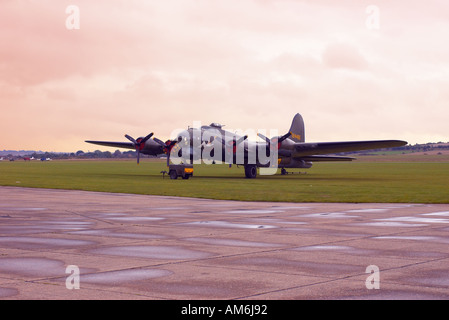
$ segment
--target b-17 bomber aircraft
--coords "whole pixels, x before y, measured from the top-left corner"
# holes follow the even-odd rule
[[[337,153],[404,146],[408,142],[400,140],[378,140],[331,142],[305,142],[305,129],[302,117],[298,112],[294,117],[289,131],[283,135],[269,138],[260,133],[256,134],[264,141],[248,141],[248,135],[234,133],[223,129],[221,124],[215,123],[197,128],[190,128],[179,133],[176,139],[164,142],[150,134],[136,139],[128,135],[124,135],[130,142],[115,142],[86,140],[85,142],[109,147],[133,149],[137,150],[137,163],[139,163],[141,153],[155,156],[167,154],[167,167],[171,161],[176,164],[182,163],[195,164],[204,163],[208,164],[221,163],[244,165],[246,178],[256,178],[258,169],[260,174],[275,174],[280,167],[282,174],[286,174],[286,168],[310,168],[314,162],[329,161],[351,161],[356,158],[333,155]]]

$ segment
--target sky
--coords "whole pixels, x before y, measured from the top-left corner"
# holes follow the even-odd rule
[[[126,141],[125,133],[137,138],[152,132],[162,140],[172,138],[173,131],[201,124],[220,123],[230,130],[276,130],[281,134],[288,132],[293,116],[300,112],[305,122],[307,142],[391,139],[407,140],[410,144],[449,141],[449,2],[442,0],[417,1],[387,0],[140,0],[0,0],[0,149],[69,152],[114,149],[86,144],[84,140]]]

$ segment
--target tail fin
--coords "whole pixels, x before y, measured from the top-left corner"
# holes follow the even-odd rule
[[[289,138],[293,140],[295,142],[305,142],[305,131],[304,122],[302,116],[298,113],[294,116],[290,129],[291,136]]]

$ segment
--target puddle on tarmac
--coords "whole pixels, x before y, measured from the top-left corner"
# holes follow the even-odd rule
[[[256,210],[238,210],[226,211],[223,213],[238,214],[266,214],[277,213],[281,213],[285,211],[281,210],[266,210],[258,209]]]
[[[377,237],[373,237],[373,239],[395,240],[409,240],[424,241],[428,241],[442,243],[449,243],[449,239],[447,238],[440,237],[434,236],[379,236]]]
[[[9,234],[28,234],[45,233],[50,232],[56,229],[55,227],[35,226],[18,226],[14,225],[12,226],[4,226],[0,227],[0,234],[4,235]],[[79,228],[75,228],[74,230],[80,230]],[[61,228],[57,228],[59,230]]]
[[[25,249],[28,248],[44,248],[51,247],[49,248],[58,247],[76,247],[94,244],[95,243],[91,241],[77,240],[66,239],[48,238],[24,237],[0,237],[0,244],[7,244],[9,247]]]
[[[157,221],[163,220],[166,218],[156,217],[150,217],[134,216],[130,216],[128,217],[115,217],[105,218],[108,220],[118,221],[127,222],[138,222]]]
[[[190,241],[213,245],[224,246],[250,247],[281,247],[285,246],[281,244],[266,243],[258,242],[254,242],[242,240],[227,239],[223,239],[201,238],[188,238],[184,240]]]
[[[0,207],[0,210],[18,211],[40,211],[47,210],[47,208],[43,208],[29,207]]]
[[[0,234],[28,234],[45,233],[57,231],[64,231],[71,230],[76,231],[80,230],[84,230],[87,228],[84,226],[79,226],[71,224],[72,225],[51,225],[40,224],[36,225],[18,225],[0,226]]]
[[[46,221],[42,221],[42,224],[47,224],[64,225],[81,225],[88,226],[93,224],[92,222],[75,220],[71,220],[67,219],[68,220],[56,220]]]
[[[297,225],[303,225],[308,224],[307,222],[297,221],[287,221],[282,219],[272,218],[257,218],[256,217],[257,221],[261,222],[276,223],[280,224]]]
[[[372,250],[365,250],[352,247],[348,246],[330,245],[314,245],[316,246],[311,246],[301,247],[293,249],[293,250],[298,251],[335,251],[344,253],[355,254],[368,254],[372,253]]]
[[[103,217],[112,216],[112,217],[119,216],[125,216],[128,214],[121,212],[108,212],[104,213],[96,213],[95,216]]]
[[[423,214],[423,215],[438,216],[449,216],[449,211],[445,211],[443,212],[436,212]]]
[[[426,224],[418,224],[399,222],[369,222],[365,223],[355,223],[350,225],[359,226],[364,226],[383,227],[419,227],[426,226]]]
[[[85,229],[88,227],[93,225],[93,223],[92,222],[82,221],[72,220],[74,221],[66,220],[56,220],[52,221],[43,221],[39,224],[48,228],[59,229]]]
[[[0,258],[0,272],[16,274],[28,276],[40,277],[57,276],[63,276],[65,273],[66,267],[62,261],[46,259],[42,258]]]
[[[212,201],[210,201],[203,204],[204,203],[198,204],[199,207],[210,208],[220,208],[229,207],[233,207],[235,206],[235,202],[227,202],[223,203],[223,202],[216,203]],[[200,200],[199,198],[198,200]]]
[[[401,217],[395,217],[391,218],[375,219],[378,221],[403,222],[409,222],[428,223],[449,223],[449,219],[439,218],[428,218],[416,217],[408,216],[405,216]]]
[[[89,274],[82,275],[81,280],[83,282],[99,284],[106,284],[111,285],[121,283],[126,283],[134,281],[140,281],[148,279],[157,278],[167,276],[173,274],[173,272],[167,270],[151,269],[131,269],[129,270],[122,270],[105,272]]]
[[[232,223],[224,221],[199,221],[197,222],[183,223],[179,225],[192,225],[199,226],[212,227],[233,228],[254,229],[266,229],[277,228],[279,227],[268,225],[260,225],[246,224]]]
[[[68,232],[69,234],[86,235],[96,236],[109,237],[121,238],[142,239],[161,239],[166,238],[165,236],[149,234],[129,233],[116,232],[113,230],[87,230],[85,231]]]
[[[352,210],[349,210],[345,212],[358,213],[367,213],[374,212],[372,213],[381,212],[385,212],[390,210],[388,209],[356,209]]]
[[[154,210],[169,210],[178,211],[184,208],[181,206],[179,207],[162,207],[148,208],[149,211]]]
[[[177,247],[165,246],[118,246],[114,247],[109,247],[91,250],[88,252],[97,254],[112,255],[120,256],[141,258],[160,259],[171,259],[176,260],[183,259],[197,259],[209,257],[212,254],[208,253],[199,251],[189,250]]]
[[[348,215],[347,213],[343,212],[330,212],[328,213],[319,213],[307,214],[299,216],[300,217],[319,218],[329,218],[333,219],[352,218],[356,218],[360,216]]]
[[[383,239],[402,240],[411,240],[424,241],[435,240],[436,238],[437,237],[427,236],[379,236],[377,237],[373,237],[373,239]]]
[[[338,251],[345,250],[343,251],[353,250],[353,248],[348,246],[342,246],[334,245],[336,246],[328,245],[317,245],[313,246],[302,247],[294,249],[294,250],[301,251],[314,251],[319,250],[334,251]]]
[[[311,207],[295,206],[272,206],[271,209],[278,210],[302,210],[311,209]]]

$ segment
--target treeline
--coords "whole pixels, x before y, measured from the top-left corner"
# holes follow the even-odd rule
[[[103,158],[135,158],[136,156],[136,151],[129,150],[129,151],[122,152],[119,150],[117,150],[113,152],[96,150],[92,152],[85,152],[81,150],[80,150],[75,153],[71,153],[68,155],[72,158],[88,159]]]
[[[416,144],[414,145],[408,145],[398,148],[401,150],[415,152],[423,152],[443,150],[449,150],[449,142],[447,143],[440,142],[438,143]]]
[[[35,152],[29,153],[25,155],[14,155],[11,153],[3,157],[10,160],[15,159],[23,159],[27,158],[37,160],[51,160],[74,159],[127,159],[136,158],[136,152],[131,150],[129,151],[121,152],[119,149],[114,152],[96,150],[92,152],[86,152],[79,150],[80,151],[70,153],[52,152]],[[145,155],[141,155],[141,157],[149,157]]]

